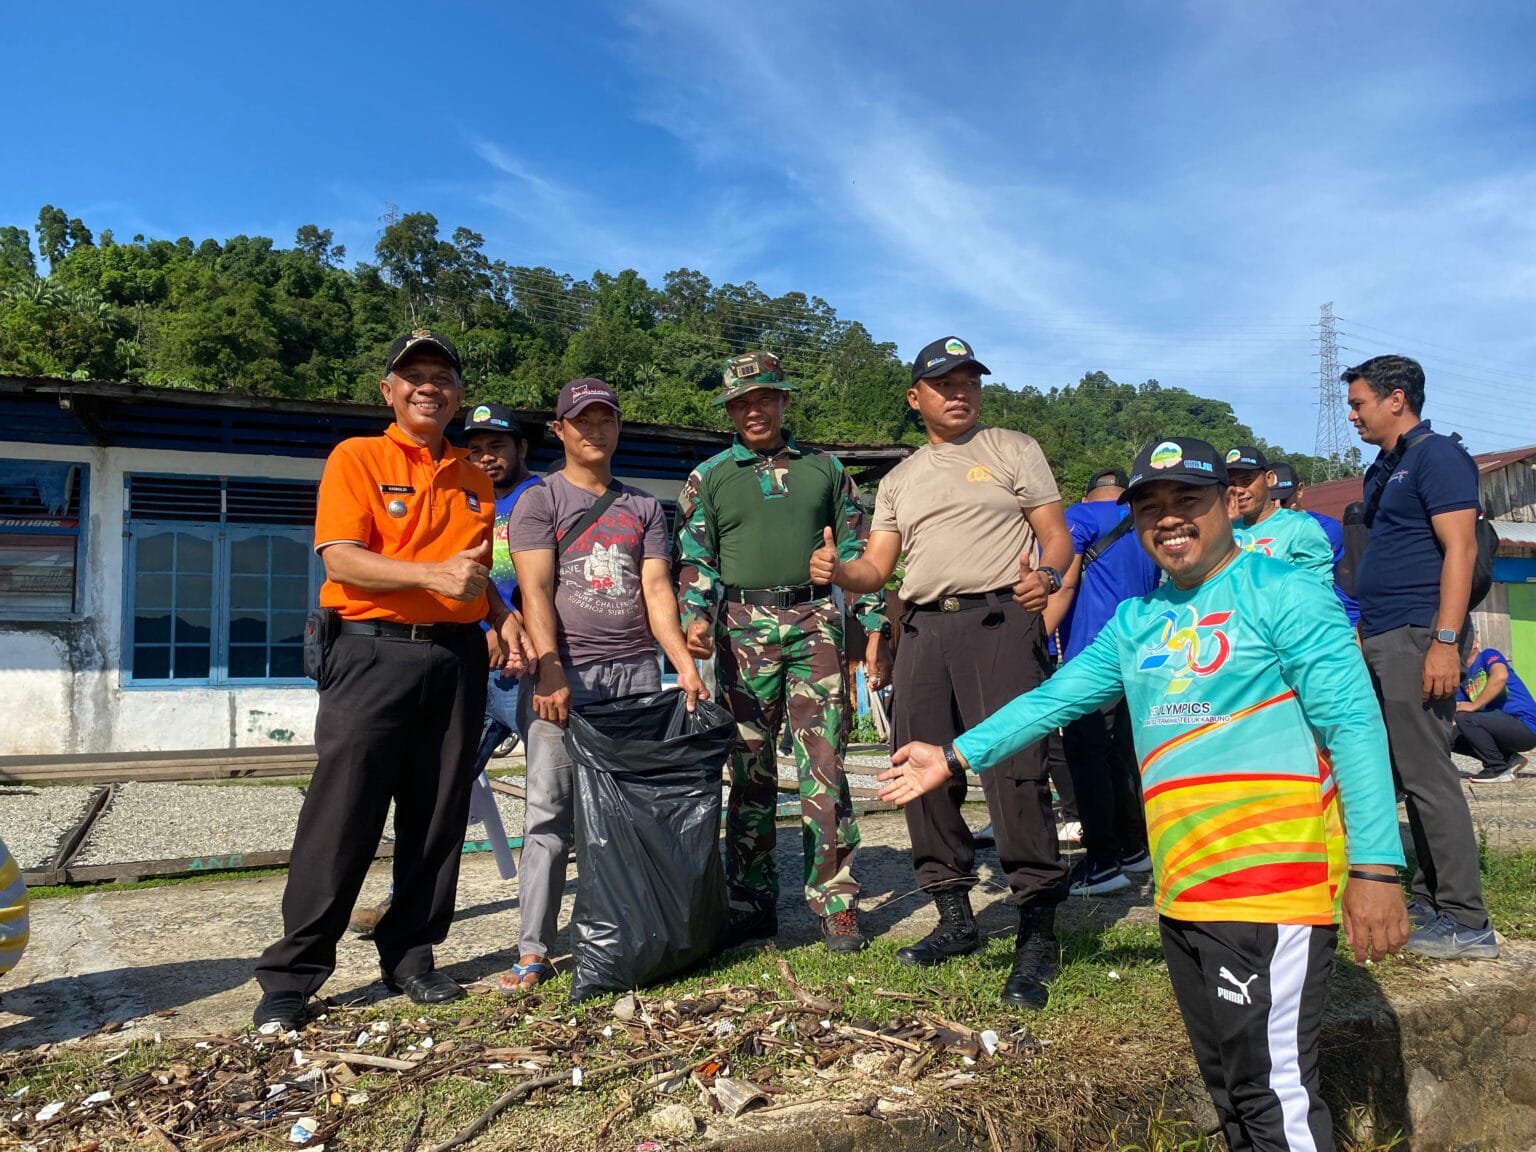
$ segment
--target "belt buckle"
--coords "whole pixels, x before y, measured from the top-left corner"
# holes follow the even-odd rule
[[[774,594],[774,607],[779,610],[786,610],[795,606],[795,588],[778,588],[773,590]]]
[[[432,639],[431,625],[413,623],[410,626],[409,639],[413,641],[428,641]]]
[[[951,613],[959,611],[961,606],[959,598],[955,596],[946,596],[940,600],[939,605],[940,611],[944,613]]]

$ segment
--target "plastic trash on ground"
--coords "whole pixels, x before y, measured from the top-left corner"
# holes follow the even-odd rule
[[[579,880],[571,929],[576,963],[570,999],[576,1002],[606,991],[625,991],[655,983],[692,967],[717,951],[726,927],[727,902],[718,842],[721,815],[721,772],[738,732],[730,714],[712,702],[700,701],[692,714],[680,689],[609,700],[573,711],[564,739],[574,765],[575,849]]]

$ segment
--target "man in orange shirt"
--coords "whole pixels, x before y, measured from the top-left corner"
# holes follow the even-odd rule
[[[451,341],[420,328],[392,344],[380,388],[396,419],[382,436],[346,439],[329,456],[319,488],[314,544],[327,569],[319,603],[337,615],[318,680],[319,702],[315,731],[318,763],[299,818],[283,902],[284,934],[258,960],[257,977],[263,991],[253,1022],[287,1031],[304,1026],[307,1001],[334,971],[336,949],[383,830],[391,798],[395,801],[394,899],[374,933],[385,985],[424,1005],[462,997],[460,985],[434,968],[433,946],[445,938],[452,918],[461,848],[484,709],[489,659],[516,674],[526,669],[522,624],[489,582],[494,497],[490,479],[443,436],[462,399],[461,361]]]

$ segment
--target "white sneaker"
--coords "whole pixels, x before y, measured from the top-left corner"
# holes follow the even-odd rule
[[[1073,843],[1080,843],[1082,836],[1082,826],[1079,820],[1071,820],[1065,822],[1057,827],[1058,841]]]

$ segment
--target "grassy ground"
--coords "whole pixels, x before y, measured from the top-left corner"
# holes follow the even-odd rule
[[[433,1037],[432,1051],[415,1072],[369,1074],[300,1108],[327,1126],[330,1149],[400,1149],[417,1126],[421,1152],[449,1138],[483,1113],[519,1077],[585,1068],[586,1083],[552,1085],[509,1107],[471,1146],[475,1149],[631,1149],[646,1139],[681,1141],[680,1121],[721,1133],[793,1120],[795,1101],[808,1101],[824,1113],[920,1111],[967,1128],[980,1148],[1107,1148],[1156,1152],[1205,1147],[1184,1106],[1195,1071],[1167,982],[1155,928],[1123,924],[1077,928],[1062,937],[1064,967],[1044,1013],[1028,1014],[1005,1008],[996,997],[1011,960],[1011,939],[993,938],[981,953],[937,969],[916,970],[895,961],[899,941],[881,939],[857,957],[833,956],[818,946],[729,952],[687,978],[641,994],[638,1023],[615,1020],[611,996],[569,1006],[570,974],[562,974],[531,996],[508,1000],[484,989],[467,1001],[425,1010],[393,1000],[363,1010],[335,1008],[298,1043],[300,1047],[352,1050],[359,1031],[384,1023],[396,1057]],[[62,1100],[71,1106],[43,1132],[0,1117],[0,1133],[40,1149],[166,1147],[143,1122],[158,1115],[171,1127],[182,1114],[143,1095],[162,1079],[190,1101],[221,1077],[262,1086],[294,1081],[293,1044],[247,1037],[115,1044],[108,1037],[0,1059],[0,1088],[17,1101],[6,1113],[30,1117],[44,1101]],[[1506,938],[1536,939],[1536,850],[1497,852],[1483,849],[1483,870],[1490,913]],[[668,1095],[646,1082],[657,1068],[702,1069],[706,1084],[712,1067],[763,1087],[777,1116],[749,1113],[736,1123],[714,1115],[695,1083]],[[995,1056],[942,1048],[923,1065],[909,1048],[848,1029],[909,1035],[924,1014],[977,1031],[994,1030],[1002,1046]],[[284,1142],[290,1120],[278,1113],[268,1133],[232,1140],[208,1139],[207,1116],[234,1107],[213,1094],[202,1102],[203,1127],[176,1132],[169,1146],[217,1152],[250,1152]],[[1346,959],[1340,988],[1367,978],[1386,988],[1420,978],[1436,966],[1407,957],[1355,971]],[[838,1003],[835,1011],[807,1014],[779,973],[778,960],[786,959],[802,992]],[[603,1069],[646,1052],[657,1055],[648,1065],[606,1076]],[[77,1103],[101,1089],[114,1090],[114,1101],[81,1112]],[[1362,1141],[1353,1152],[1391,1146]]]

